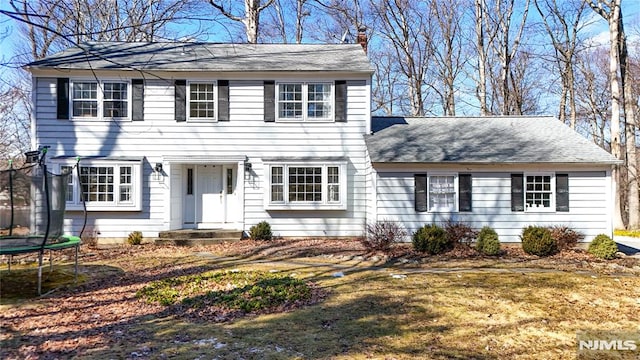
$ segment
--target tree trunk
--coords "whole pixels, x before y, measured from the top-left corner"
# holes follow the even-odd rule
[[[484,40],[484,5],[483,0],[475,0],[475,13],[476,45],[478,56],[478,69],[477,94],[480,104],[480,116],[488,116],[487,103],[486,72],[486,54]]]

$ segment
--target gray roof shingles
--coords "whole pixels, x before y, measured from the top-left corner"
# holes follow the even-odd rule
[[[29,64],[26,68],[37,69],[89,69],[93,70],[110,69],[129,69],[145,71],[211,71],[228,72],[287,71],[330,71],[372,73],[373,71],[366,54],[360,44],[228,44],[206,43],[154,42],[89,42],[65,50]]]
[[[440,117],[434,118],[372,117],[372,134],[365,137],[372,163],[456,163],[479,164],[508,163],[518,164],[547,163],[610,164],[619,163],[612,155],[577,133],[553,117]]]

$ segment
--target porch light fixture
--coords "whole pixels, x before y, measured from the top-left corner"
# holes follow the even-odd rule
[[[156,163],[154,169],[154,176],[156,181],[162,182],[164,178],[162,171],[163,171],[163,167],[162,163]]]
[[[250,172],[252,169],[252,164],[248,162],[246,162],[244,166],[245,172]]]

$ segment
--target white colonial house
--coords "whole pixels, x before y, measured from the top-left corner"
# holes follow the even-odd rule
[[[156,237],[161,231],[183,229],[233,229],[247,232],[251,226],[266,219],[276,235],[286,237],[329,237],[360,236],[365,223],[383,219],[398,220],[411,230],[431,221],[458,220],[476,227],[492,225],[504,241],[515,241],[524,224],[567,224],[586,234],[588,240],[598,233],[611,233],[612,186],[610,172],[615,159],[553,118],[371,118],[371,78],[373,71],[363,47],[357,44],[321,45],[220,44],[200,43],[129,43],[99,42],[74,47],[27,65],[33,80],[33,146],[49,146],[51,167],[59,171],[80,161],[80,176],[74,179],[67,196],[67,231],[77,233],[82,225],[82,199],[86,200],[89,226],[98,229],[103,239],[124,239],[130,231],[141,230],[145,237]]]

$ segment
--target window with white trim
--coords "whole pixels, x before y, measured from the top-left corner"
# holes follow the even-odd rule
[[[457,177],[454,175],[430,175],[428,178],[428,185],[429,211],[457,211]]]
[[[277,116],[279,121],[333,121],[333,84],[322,82],[305,82],[301,83],[277,83]]]
[[[189,115],[188,120],[195,121],[212,121],[216,120],[216,111],[215,107],[216,99],[216,82],[189,82],[189,90],[187,95],[188,113]]]
[[[80,80],[76,81],[72,81],[70,87],[71,95],[70,99],[71,113],[73,118],[97,119],[101,117],[107,119],[129,119],[131,100],[130,99],[129,82],[117,81],[87,81]]]
[[[538,211],[542,210],[547,211],[553,209],[553,190],[555,187],[553,183],[554,180],[552,174],[526,174],[525,179],[525,189],[524,193],[525,199],[525,206],[527,211]]]
[[[267,187],[266,202],[265,206],[269,209],[328,209],[341,210],[346,209],[346,163],[319,163],[295,164],[267,164],[269,183]]]
[[[454,212],[463,211],[467,212],[472,211],[471,196],[471,185],[470,178],[462,184],[462,188],[459,180],[460,176],[470,177],[469,174],[446,173],[422,174],[414,174],[414,181],[415,185],[414,192],[415,210],[419,212]]]
[[[141,207],[142,180],[141,176],[142,168],[140,161],[80,161],[80,175],[74,174],[69,182],[66,196],[67,210],[82,210],[82,198],[86,203],[87,210],[112,211],[139,211]],[[72,167],[68,165],[60,165],[60,171],[69,171]]]

